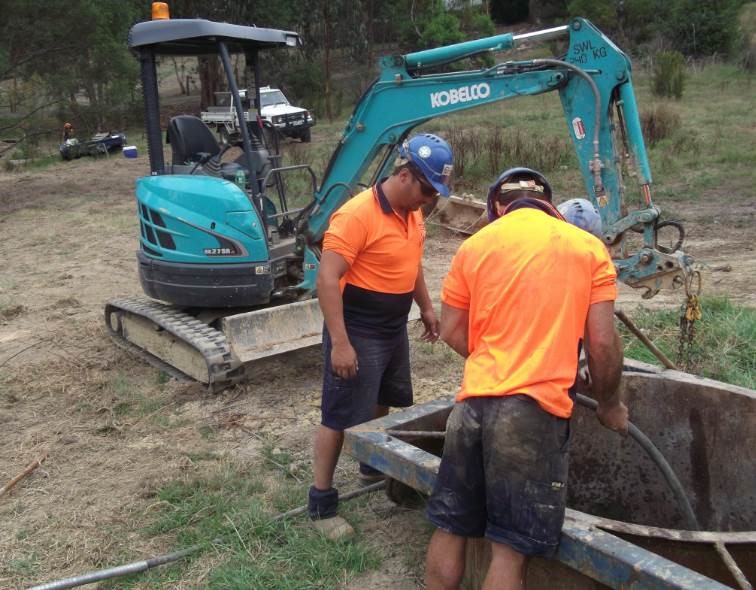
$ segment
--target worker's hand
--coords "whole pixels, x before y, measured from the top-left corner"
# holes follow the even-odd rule
[[[628,431],[628,409],[622,401],[614,401],[612,402],[599,402],[596,412],[596,414],[601,424],[605,427],[621,434],[626,435]]]
[[[421,336],[421,340],[429,342],[434,342],[438,340],[440,331],[440,322],[432,306],[430,306],[421,312],[421,320],[424,325],[424,331]]]
[[[353,378],[357,375],[358,367],[358,362],[356,352],[349,342],[339,345],[333,345],[331,353],[331,366],[332,370],[335,374],[343,379],[349,379]]]

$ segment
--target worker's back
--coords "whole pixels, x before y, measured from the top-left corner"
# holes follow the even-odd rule
[[[582,338],[588,309],[592,303],[616,298],[614,267],[606,249],[597,238],[537,209],[522,208],[501,217],[467,240],[457,254],[444,284],[443,302],[453,306],[469,309],[469,349],[471,353],[465,365],[465,374],[458,400],[471,396],[502,395],[521,393],[534,397],[544,409],[560,417],[569,417],[573,405],[567,394],[576,374],[578,342]]]

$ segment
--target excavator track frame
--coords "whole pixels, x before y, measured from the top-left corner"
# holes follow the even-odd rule
[[[183,311],[172,306],[144,298],[119,298],[107,301],[104,309],[105,323],[112,339],[120,346],[131,352],[135,352],[154,366],[176,377],[183,379],[193,379],[207,384],[209,392],[217,392],[233,386],[244,379],[244,366],[234,354],[224,334]]]

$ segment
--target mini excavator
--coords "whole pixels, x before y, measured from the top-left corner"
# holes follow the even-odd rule
[[[516,35],[511,33],[380,59],[380,73],[357,103],[320,182],[308,165],[280,166],[280,158],[268,150],[259,117],[241,128],[241,156],[232,162],[222,160],[226,150],[198,117],[180,114],[169,121],[166,135],[173,161],[164,161],[156,64],[160,55],[220,56],[239,121],[246,119],[230,56],[241,53],[254,81],[257,95],[250,103],[259,109],[262,83],[259,53],[298,47],[302,42],[295,32],[192,19],[161,18],[133,25],[127,43],[140,61],[151,175],[137,179],[136,195],[140,232],[137,256],[139,277],[147,297],[112,299],[105,306],[105,322],[115,341],[175,375],[188,376],[206,384],[214,392],[243,380],[245,364],[260,358],[320,343],[322,322],[315,288],[323,237],[332,214],[360,188],[390,174],[397,148],[413,129],[434,118],[505,100],[558,91],[587,195],[600,211],[604,241],[612,254],[620,280],[652,296],[662,289],[681,285],[693,261],[681,250],[682,238],[671,249],[657,246],[660,209],[652,202],[650,169],[640,125],[628,57],[588,21],[579,17],[562,26]],[[477,69],[459,70],[459,61],[475,56],[499,54],[523,44],[544,43],[557,39],[567,40],[568,52],[560,58],[505,61]],[[295,171],[307,177],[312,189],[302,208],[291,207],[280,178]]]

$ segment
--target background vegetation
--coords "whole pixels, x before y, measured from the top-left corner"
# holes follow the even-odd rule
[[[301,51],[281,51],[264,56],[263,70],[277,73],[274,82],[321,117],[332,119],[351,107],[376,73],[376,58],[383,53],[412,51],[492,34],[496,25],[529,22],[531,27],[560,22],[576,14],[590,18],[639,63],[652,62],[659,51],[678,51],[686,59],[717,56],[747,68],[754,68],[753,3],[743,11],[744,0],[551,0],[540,2],[521,0],[487,0],[475,6],[468,0],[297,0],[267,3],[218,0],[173,0],[170,5],[173,17],[200,17],[236,23],[295,30],[301,34],[304,43]],[[31,143],[53,139],[63,121],[71,121],[82,134],[140,124],[141,112],[137,64],[126,48],[127,31],[134,23],[149,18],[149,3],[145,0],[73,0],[63,3],[53,0],[0,0],[0,139]],[[200,108],[207,106],[224,84],[216,58],[166,61],[183,93],[200,92]]]

